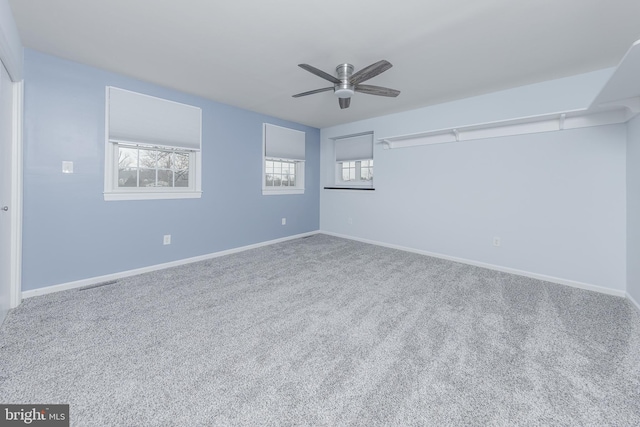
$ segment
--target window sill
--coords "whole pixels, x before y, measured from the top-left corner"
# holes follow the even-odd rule
[[[104,201],[137,200],[147,200],[170,199],[184,199],[201,198],[202,191],[183,191],[179,192],[107,192],[104,193]]]
[[[323,188],[329,190],[356,190],[373,191],[376,189],[372,187],[351,187],[331,186],[327,186]]]
[[[295,189],[291,188],[293,189],[277,190],[271,190],[263,189],[262,191],[262,195],[283,195],[300,194],[304,194],[304,189]]]

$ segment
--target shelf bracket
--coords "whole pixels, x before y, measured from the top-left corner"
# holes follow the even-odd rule
[[[455,137],[456,142],[459,142],[460,141],[459,137],[459,133],[458,129],[452,129],[452,131]]]
[[[566,113],[561,113],[559,117],[559,130],[564,130],[565,126]]]

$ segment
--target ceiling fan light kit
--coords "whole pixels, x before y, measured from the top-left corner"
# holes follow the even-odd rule
[[[359,92],[374,95],[390,97],[395,97],[399,95],[400,91],[393,89],[377,86],[359,84],[378,75],[392,67],[392,64],[385,60],[381,60],[355,73],[353,65],[347,63],[341,64],[336,67],[336,77],[331,75],[308,64],[299,64],[300,67],[334,84],[334,87],[328,87],[305,92],[294,95],[292,97],[300,97],[322,92],[333,90],[338,99],[340,108],[344,109],[349,107],[351,98],[355,92]]]

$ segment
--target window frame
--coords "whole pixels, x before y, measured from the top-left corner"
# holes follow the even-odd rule
[[[285,159],[269,157],[264,156],[263,165],[263,186],[262,191],[263,195],[294,194],[304,194],[304,161],[301,160]],[[293,163],[295,166],[296,186],[267,186],[266,183],[267,178],[266,173],[266,161],[271,161]]]
[[[122,141],[110,138],[109,113],[110,86],[106,86],[105,91],[105,153],[104,186],[104,201],[137,200],[180,199],[201,198],[202,194],[201,185],[202,153],[201,143],[199,150],[193,150],[146,143],[138,143],[134,141]],[[172,151],[189,155],[189,185],[185,187],[122,187],[118,186],[119,172],[119,147],[135,147],[155,151]],[[156,98],[175,104],[180,104],[173,101],[160,98]],[[200,120],[200,140],[201,138],[202,127]],[[141,93],[139,95],[155,98]],[[113,89],[124,90],[119,88]]]
[[[362,167],[361,162],[366,161],[373,161],[373,159],[362,159],[358,160],[336,161],[336,173],[335,182],[339,185],[344,186],[373,187],[373,171],[372,173],[372,178],[368,180],[361,179],[361,173]],[[351,162],[355,163],[355,180],[344,180],[342,172],[344,163],[351,163]],[[373,164],[370,168],[373,170]]]
[[[301,132],[304,136],[304,140],[306,145],[306,134],[305,132],[268,123],[263,123],[262,159],[262,195],[287,195],[304,194],[305,188],[305,160],[287,158],[275,156],[267,156],[267,126],[271,126],[296,132]],[[266,185],[267,180],[266,167],[266,161],[272,161],[294,163],[295,165],[296,186],[281,186],[275,187]]]
[[[154,151],[170,151],[165,147],[158,147],[139,144],[134,145],[129,143],[125,144],[112,141],[107,141],[106,157],[105,164],[105,182],[104,197],[105,201],[130,200],[180,199],[193,198],[200,198],[202,193],[200,189],[200,177],[201,159],[200,152],[185,150],[171,150],[177,153],[184,153],[189,155],[189,187],[121,187],[118,185],[119,173],[119,165],[118,160],[120,147],[137,147]]]

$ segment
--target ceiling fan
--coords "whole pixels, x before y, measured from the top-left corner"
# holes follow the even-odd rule
[[[374,95],[392,97],[397,97],[401,92],[397,90],[373,85],[363,85],[361,83],[378,75],[392,67],[392,64],[385,60],[381,60],[362,69],[354,74],[354,69],[353,65],[347,63],[338,65],[336,69],[337,78],[308,64],[299,64],[300,67],[334,84],[333,86],[305,92],[293,95],[294,98],[332,90],[338,98],[340,109],[349,108],[351,96],[356,92]]]

